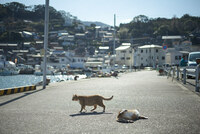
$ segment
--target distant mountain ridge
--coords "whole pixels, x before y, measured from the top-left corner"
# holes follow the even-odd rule
[[[82,21],[83,24],[87,26],[91,26],[89,25],[94,24],[97,26],[108,27],[110,27],[110,25],[100,22],[96,21],[95,22],[89,21]]]

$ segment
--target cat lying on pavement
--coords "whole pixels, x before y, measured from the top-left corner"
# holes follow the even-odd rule
[[[142,116],[140,115],[139,111],[135,109],[131,110],[121,109],[123,110],[119,111],[117,118],[118,123],[119,122],[126,123],[132,123],[137,120],[142,119],[148,119],[148,117]]]

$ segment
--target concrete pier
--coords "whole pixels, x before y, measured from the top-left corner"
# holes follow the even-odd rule
[[[109,78],[98,78],[86,79],[75,81],[65,82],[50,84],[46,89],[38,88],[37,90],[0,97],[0,133],[13,133],[17,134],[26,133],[41,133],[45,134],[64,133],[75,134],[83,133],[122,134],[170,134],[181,134],[185,133],[196,134],[200,132],[200,97],[196,94],[175,81],[172,82],[171,79],[167,79],[167,76],[159,76],[157,71],[138,71],[140,72],[135,72],[120,74],[118,78],[113,77]],[[113,99],[109,101],[104,101],[106,108],[104,114],[102,107],[98,106],[94,113],[89,111],[94,107],[86,107],[87,112],[81,114],[79,112],[81,108],[79,103],[75,101],[72,101],[72,94],[87,95],[99,94],[107,98],[113,95]],[[147,116],[148,120],[139,120],[132,123],[119,123],[115,121],[119,110],[122,109],[138,109],[141,115]]]

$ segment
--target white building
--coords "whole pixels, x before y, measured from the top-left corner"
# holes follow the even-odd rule
[[[53,66],[55,68],[67,68],[69,66],[71,68],[83,68],[86,66],[84,65],[87,58],[85,57],[76,56],[74,51],[61,51],[63,50],[58,51],[54,50],[52,53],[52,54],[49,58],[49,60],[47,64]]]
[[[100,54],[104,54],[104,55],[108,54],[109,48],[109,46],[100,46],[99,49],[98,53]]]
[[[165,63],[171,65],[178,65],[183,55],[184,54],[174,48],[168,48],[166,54],[166,58]]]
[[[85,57],[75,56],[72,58],[72,62],[70,62],[70,68],[83,68],[81,69],[85,68],[85,63],[87,58]]]
[[[86,62],[85,65],[86,68],[91,68],[95,70],[97,70],[99,66],[103,66],[104,62],[104,58],[100,57],[88,57]]]
[[[155,45],[145,45],[143,46],[138,47],[137,51],[134,55],[135,60],[134,65],[135,66],[151,67],[155,68],[157,64],[161,66],[164,62],[165,64],[165,52],[162,48],[161,46]]]
[[[119,65],[125,65],[131,67],[129,66],[133,66],[134,62],[133,56],[134,52],[134,49],[132,48],[130,43],[122,43],[122,45],[115,49],[116,53],[116,59],[115,63]]]

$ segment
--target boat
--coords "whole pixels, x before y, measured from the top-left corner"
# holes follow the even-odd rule
[[[18,67],[20,71],[19,74],[33,74],[34,72],[34,68],[30,65],[29,65],[20,64],[16,66]]]
[[[39,65],[35,65],[35,70],[34,75],[39,75],[37,76],[42,75],[43,75],[43,70],[41,66]],[[55,69],[51,66],[48,65],[46,69],[46,75],[54,75],[55,73]]]
[[[0,75],[2,76],[15,75],[19,74],[19,70],[20,71],[16,66],[14,62],[10,61],[0,61]]]

